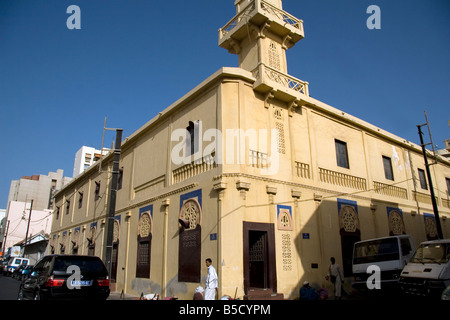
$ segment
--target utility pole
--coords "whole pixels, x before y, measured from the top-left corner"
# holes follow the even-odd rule
[[[112,256],[113,242],[114,222],[115,216],[116,198],[117,186],[119,170],[119,162],[120,158],[121,146],[122,135],[123,129],[110,129],[106,128],[106,130],[116,130],[116,139],[114,149],[114,153],[112,173],[111,184],[108,203],[108,211],[106,227],[105,232],[105,261],[106,267],[111,278]]]
[[[23,255],[25,258],[25,252],[27,244],[29,228],[30,224],[31,216],[32,212],[33,200],[31,200],[31,203],[30,208],[28,221],[27,226],[26,236],[24,244],[24,251]]]
[[[3,233],[3,238],[2,253],[2,257],[6,256],[5,255],[6,242],[9,229],[10,220],[7,220],[7,222],[4,234]]]
[[[425,146],[431,144],[434,150],[433,142],[432,142],[429,124],[426,112],[425,113],[426,123],[421,125],[417,125],[423,156],[429,185],[430,189],[430,194],[434,213],[436,226],[439,239],[443,239],[443,233],[440,221],[440,219],[436,199],[434,192],[431,175],[430,171],[429,166],[436,163],[428,164],[427,154]],[[431,142],[427,144],[424,144],[423,137],[423,133],[421,129],[422,126],[427,126],[429,131],[430,137]]]

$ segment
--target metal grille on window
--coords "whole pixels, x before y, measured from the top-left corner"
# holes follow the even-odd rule
[[[355,232],[358,226],[358,218],[354,209],[350,206],[343,206],[341,210],[341,218],[343,227],[346,232]]]
[[[250,251],[249,261],[252,262],[257,262],[264,261],[264,255],[265,245],[264,247],[265,242],[263,241],[265,241],[264,237],[261,237],[251,246]]]
[[[149,249],[150,243],[148,242],[140,242],[139,245],[139,253],[140,251],[139,260],[139,264],[144,265],[149,265],[150,261]]]

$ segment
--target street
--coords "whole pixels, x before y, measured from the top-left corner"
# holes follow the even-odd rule
[[[387,291],[381,292],[373,292],[369,295],[355,295],[351,296],[345,295],[343,296],[343,300],[370,301],[388,301],[392,299],[397,300],[422,301],[426,301],[435,300],[430,298],[414,296],[406,296],[402,293],[397,291],[393,292]],[[16,300],[20,284],[20,281],[4,275],[0,275],[0,300]],[[107,300],[138,300],[139,297],[130,295],[126,295],[123,297],[117,292],[112,292]]]
[[[0,300],[17,300],[18,291],[20,286],[20,281],[0,274]],[[139,298],[134,296],[129,295],[125,295],[125,297],[121,297],[120,293],[115,292],[111,292],[110,296],[109,296],[108,300],[136,300]]]
[[[16,300],[20,284],[20,283],[21,282],[16,279],[2,275],[0,275],[0,300]]]

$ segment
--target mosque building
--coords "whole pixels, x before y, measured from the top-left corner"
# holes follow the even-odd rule
[[[352,280],[351,268],[353,244],[360,240],[392,235],[411,234],[416,244],[438,236],[421,147],[309,96],[308,83],[288,74],[286,52],[304,37],[303,21],[283,10],[281,0],[235,0],[236,14],[219,32],[219,46],[238,56],[239,68],[223,67],[122,141],[121,147],[114,221],[112,271],[113,289],[131,294],[158,293],[161,297],[176,296],[181,299],[191,299],[197,286],[204,285],[207,272],[204,259],[211,258],[219,278],[218,296],[228,295],[242,299],[295,299],[302,284],[307,279],[313,286],[331,289],[333,285],[325,279],[332,256],[342,266],[345,277],[344,287],[350,288]],[[109,196],[114,153],[110,153],[74,179],[56,194],[50,243],[51,253],[88,254],[104,257]],[[431,170],[444,238],[450,236],[450,161],[438,156]]]

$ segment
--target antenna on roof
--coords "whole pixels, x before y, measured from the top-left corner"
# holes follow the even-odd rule
[[[104,122],[103,133],[102,137],[101,152],[100,156],[102,157],[103,155],[104,140],[106,127],[106,123],[107,117],[105,116]]]

